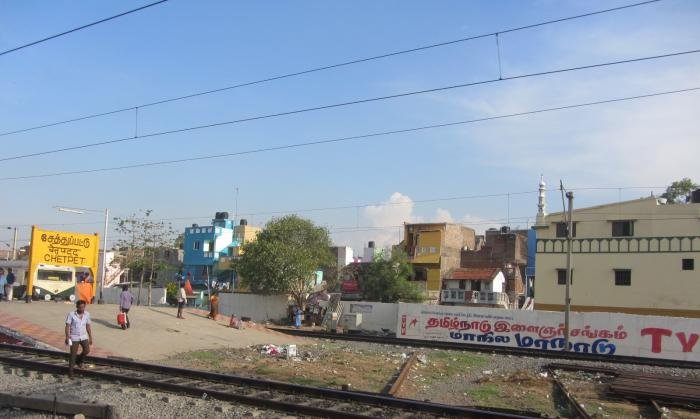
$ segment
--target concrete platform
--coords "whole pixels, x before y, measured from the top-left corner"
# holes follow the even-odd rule
[[[245,347],[256,344],[303,344],[306,339],[291,336],[257,327],[240,330],[228,328],[228,318],[215,321],[206,318],[206,312],[193,309],[184,309],[185,320],[176,318],[176,307],[159,307],[133,306],[129,314],[133,326],[125,332],[116,323],[117,305],[107,304],[104,305],[89,305],[86,310],[91,313],[94,344],[91,355],[100,356],[114,355],[145,361],[162,359],[178,353],[202,349],[213,349]],[[28,304],[20,301],[0,302],[0,325],[16,331],[61,350],[66,349],[64,342],[64,323],[68,312],[74,310],[74,304],[37,301]]]

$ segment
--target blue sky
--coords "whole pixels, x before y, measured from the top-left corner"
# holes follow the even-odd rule
[[[533,221],[536,210],[536,194],[416,203],[435,198],[535,191],[541,173],[551,187],[561,179],[570,187],[662,186],[682,177],[700,178],[699,92],[344,143],[131,170],[2,182],[1,225],[20,225],[20,240],[29,238],[29,224],[91,232],[101,230],[99,216],[56,213],[54,205],[108,209],[121,217],[147,207],[179,229],[193,222],[204,223],[218,210],[233,211],[236,186],[239,190],[239,211],[254,224],[264,224],[272,211],[375,204],[369,207],[299,213],[332,229],[334,242],[358,247],[372,238],[385,245],[397,240],[402,221],[461,221],[479,230],[505,223],[510,215],[513,228]],[[29,48],[0,57],[0,132],[148,102],[311,68],[617,6],[631,1],[355,1],[195,2],[174,1]],[[475,118],[606,99],[700,86],[700,54],[655,61],[498,83],[258,121],[0,163],[4,177],[97,168],[236,151]],[[499,77],[495,38],[487,38],[142,109],[139,113],[139,134]],[[502,72],[505,77],[561,68],[700,48],[700,3],[692,0],[665,0],[653,4],[501,35]],[[0,1],[0,51],[147,3],[139,1]],[[3,157],[128,136],[134,133],[135,113],[125,113],[0,138]],[[583,206],[649,195],[653,188],[576,191],[576,205]],[[556,190],[548,193],[550,209],[562,209]],[[8,241],[10,231],[2,229],[0,240]]]

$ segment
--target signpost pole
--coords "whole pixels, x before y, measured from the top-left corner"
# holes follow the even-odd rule
[[[28,303],[32,302],[34,277],[37,265],[34,261],[35,253],[36,238],[35,236],[36,226],[33,225],[32,228],[30,239],[29,257],[27,282],[25,292],[25,302]]]

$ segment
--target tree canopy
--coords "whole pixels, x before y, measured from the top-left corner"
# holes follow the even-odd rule
[[[333,259],[330,249],[331,243],[327,229],[317,226],[311,221],[295,215],[290,215],[274,219],[267,223],[255,240],[245,243],[242,248],[242,256],[231,265],[242,280],[242,284],[253,292],[263,294],[291,294],[299,306],[303,307],[306,294],[312,290],[315,271],[333,265]]]
[[[147,279],[149,288],[148,297],[148,304],[151,304],[151,290],[154,274],[167,268],[167,261],[162,256],[160,249],[169,248],[173,242],[174,231],[170,223],[151,218],[153,210],[141,210],[141,214],[133,214],[127,217],[115,217],[115,229],[122,237],[117,244],[117,248],[122,251],[124,258],[123,267],[129,268],[129,280],[133,282],[135,274],[139,279],[139,291],[137,295],[137,304],[141,304],[141,292],[147,273]]]
[[[403,250],[395,249],[388,258],[385,252],[378,253],[372,262],[368,267],[363,282],[363,290],[364,298],[370,301],[388,302],[407,301],[412,301],[417,302],[422,301],[423,297],[421,290],[410,280],[413,276],[414,272],[407,255]]]
[[[678,181],[674,181],[671,185],[667,187],[666,192],[661,195],[662,197],[667,199],[669,203],[684,203],[688,201],[688,198],[693,190],[698,189],[700,186],[692,181],[690,178],[684,178]]]

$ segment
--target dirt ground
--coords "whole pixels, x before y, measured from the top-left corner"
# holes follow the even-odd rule
[[[551,417],[571,417],[570,407],[561,392],[555,387],[550,373],[541,370],[542,363],[537,360],[470,352],[438,350],[423,348],[418,350],[419,358],[397,396],[449,404],[512,409],[535,412]],[[167,365],[180,366],[321,387],[340,388],[345,384],[359,391],[383,392],[411,354],[412,348],[389,345],[309,339],[306,343],[298,345],[298,356],[291,359],[266,355],[262,345],[214,350],[199,350],[177,354],[159,362]],[[559,372],[559,377],[593,418],[659,417],[651,407],[607,396],[605,390],[609,377],[582,373]],[[700,419],[700,412],[667,407],[665,418]]]
[[[160,361],[161,364],[214,371],[275,380],[305,385],[333,388],[339,388],[348,384],[352,389],[365,391],[380,392],[405,361],[404,351],[377,351],[334,342],[306,344],[298,346],[298,356],[290,359],[283,356],[271,356],[263,353],[263,345],[255,345],[244,348],[233,348],[218,350],[201,350],[179,354]]]
[[[116,323],[117,305],[109,304],[100,305],[92,304],[85,309],[90,312],[95,346],[116,355],[143,361],[162,359],[176,353],[204,349],[221,349],[267,343],[283,344],[304,342],[305,338],[295,337],[272,331],[258,325],[242,330],[229,328],[227,319],[222,317],[218,322],[206,318],[206,313],[191,309],[185,309],[185,319],[177,319],[175,307],[159,306],[132,306],[129,315],[133,326],[124,332]],[[0,325],[6,326],[5,314],[21,319],[28,327],[24,334],[59,349],[63,349],[64,331],[66,314],[75,309],[71,303],[43,302],[36,301],[30,304],[17,301],[10,303],[4,302],[0,304]],[[51,332],[51,336],[39,336],[32,333],[33,325],[46,329]]]

